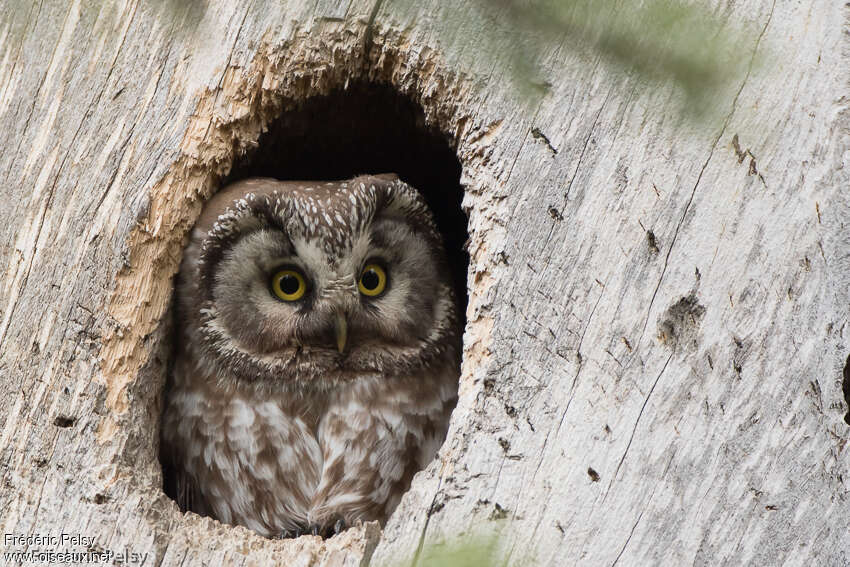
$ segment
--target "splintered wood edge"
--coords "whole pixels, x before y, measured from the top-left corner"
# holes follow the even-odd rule
[[[118,429],[120,417],[127,412],[129,403],[127,390],[148,360],[152,349],[143,339],[154,332],[168,308],[172,290],[172,279],[178,268],[185,240],[200,213],[204,201],[212,195],[219,179],[229,171],[237,156],[237,152],[256,144],[260,134],[278,113],[283,99],[300,100],[329,91],[336,83],[328,75],[321,72],[321,61],[316,63],[317,72],[306,81],[298,81],[295,73],[288,73],[287,63],[299,60],[299,54],[310,49],[315,39],[304,33],[275,50],[264,44],[247,67],[232,66],[226,69],[219,87],[201,92],[181,143],[179,157],[166,173],[149,191],[149,209],[146,217],[137,223],[127,238],[128,263],[116,276],[114,289],[108,302],[107,311],[112,327],[105,336],[99,358],[106,391],[106,406],[109,412],[98,428],[98,442],[109,442]],[[356,51],[356,36],[339,27],[336,33],[322,35],[326,41],[338,41],[351,52]]]
[[[490,346],[494,319],[486,314],[490,306],[484,301],[496,280],[492,277],[493,253],[504,241],[503,223],[496,222],[498,205],[490,200],[488,189],[497,180],[487,173],[486,149],[498,136],[502,122],[479,127],[472,124],[473,88],[466,79],[445,69],[436,51],[410,53],[412,43],[405,40],[407,32],[388,29],[375,31],[368,61],[364,66],[362,44],[365,22],[358,21],[323,27],[321,34],[297,32],[292,40],[276,47],[263,43],[247,67],[232,66],[226,69],[219,87],[202,91],[182,140],[178,159],[149,191],[149,207],[146,217],[139,220],[127,236],[128,262],[116,275],[114,289],[108,301],[107,314],[112,325],[105,335],[99,357],[106,394],[106,413],[95,432],[99,444],[114,443],[130,406],[128,387],[137,379],[155,347],[144,340],[155,332],[169,309],[173,277],[177,272],[187,235],[198,218],[204,201],[213,194],[221,177],[228,173],[238,154],[256,145],[260,135],[281,111],[311,97],[327,94],[354,79],[389,84],[424,108],[426,119],[452,138],[464,170],[471,260],[468,281],[468,321],[464,341],[464,359],[460,389],[461,399],[473,400],[490,360]],[[353,530],[346,548],[370,556],[381,536],[379,527]],[[191,531],[207,524],[204,518],[181,523]],[[272,548],[291,550],[291,542],[275,542]],[[341,53],[348,57],[340,62]]]

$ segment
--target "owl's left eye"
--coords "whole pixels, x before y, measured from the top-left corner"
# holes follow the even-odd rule
[[[273,276],[271,280],[271,289],[274,295],[279,299],[289,302],[295,301],[302,298],[305,294],[307,290],[306,278],[297,270],[292,268],[286,268],[277,271]]]
[[[361,294],[371,297],[376,297],[383,293],[386,287],[387,281],[387,277],[386,270],[380,265],[376,263],[370,263],[363,268],[358,283],[358,288]]]

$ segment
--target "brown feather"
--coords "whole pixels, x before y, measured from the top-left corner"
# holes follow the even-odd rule
[[[460,359],[459,318],[439,233],[420,195],[391,174],[330,183],[246,180],[225,188],[205,206],[186,251],[177,280],[178,346],[162,425],[163,461],[172,468],[171,489],[181,508],[247,527],[265,536],[283,536],[315,529],[327,534],[340,525],[372,520],[385,522],[410,484],[414,474],[433,459],[444,438],[456,399]],[[283,264],[301,269],[312,287],[303,301],[288,304],[274,298],[268,288],[269,274]],[[356,283],[361,265],[376,258],[387,265],[389,285],[381,297],[360,296]],[[336,313],[344,313],[350,331],[342,354],[332,339]]]

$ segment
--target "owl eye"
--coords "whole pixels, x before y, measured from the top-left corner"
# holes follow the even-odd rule
[[[276,271],[271,280],[271,289],[274,295],[279,299],[289,302],[295,301],[302,298],[305,294],[307,290],[307,285],[304,276],[297,270],[291,268],[287,268]]]
[[[387,275],[385,269],[379,265],[374,263],[370,263],[365,266],[362,271],[358,283],[358,289],[364,296],[374,297],[378,296],[384,292],[387,282]]]

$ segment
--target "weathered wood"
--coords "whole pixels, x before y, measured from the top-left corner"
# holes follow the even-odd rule
[[[850,286],[846,153],[849,145],[847,7],[837,2],[740,2],[717,9],[725,18],[757,29],[740,57],[747,63],[769,50],[769,65],[741,76],[715,101],[716,115],[702,123],[683,120],[676,110],[681,98],[672,87],[645,87],[588,55],[553,47],[543,66],[552,90],[528,103],[515,94],[498,59],[474,56],[483,28],[463,3],[286,2],[282,3],[90,3],[79,1],[32,4],[7,1],[0,11],[0,122],[6,141],[0,154],[0,394],[5,402],[0,437],[0,532],[12,534],[79,533],[96,538],[96,549],[147,553],[150,565],[219,564],[356,565],[367,559],[386,566],[415,554],[421,545],[494,531],[500,534],[498,552],[510,564],[711,564],[850,564],[850,462],[842,385]],[[389,83],[422,105],[428,119],[452,138],[464,168],[470,237],[470,295],[461,396],[441,458],[421,474],[382,534],[375,525],[352,529],[335,538],[274,541],[180,511],[162,492],[157,439],[168,347],[168,304],[184,236],[220,179],[282,109],[358,78]]]

